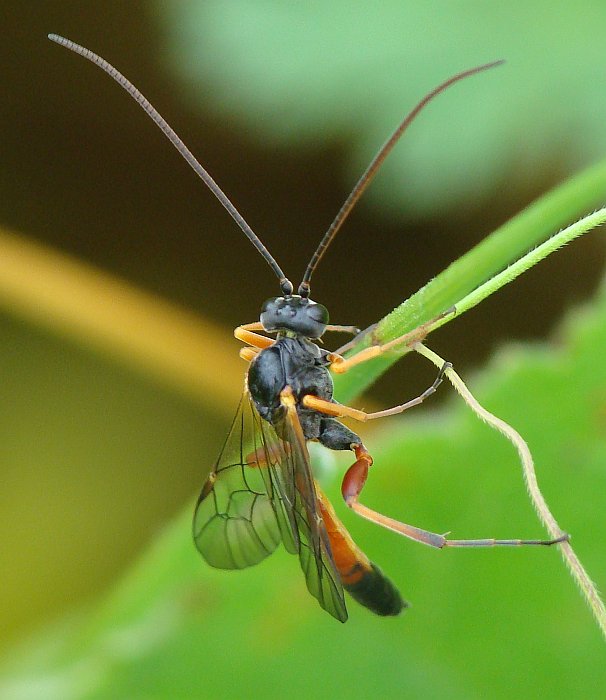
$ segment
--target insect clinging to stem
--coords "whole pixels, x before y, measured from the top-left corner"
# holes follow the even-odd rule
[[[282,269],[218,185],[142,93],[104,59],[70,40],[51,33],[48,38],[90,60],[113,78],[145,111],[221,203],[278,277],[281,294],[264,302],[259,321],[237,327],[234,334],[244,345],[239,355],[249,363],[242,399],[222,451],[203,487],[195,509],[193,529],[196,547],[211,566],[226,569],[241,569],[261,562],[282,542],[287,550],[299,557],[309,591],[326,611],[343,623],[348,617],[343,590],[377,615],[397,615],[406,605],[395,586],[352,540],[313,475],[306,443],[315,440],[331,450],[351,450],[356,458],[342,481],[342,495],[347,505],[363,517],[397,533],[435,548],[528,545],[550,545],[567,539],[567,535],[551,540],[506,540],[484,539],[456,540],[406,524],[372,510],[358,501],[373,459],[358,435],[338,420],[342,417],[365,421],[398,414],[420,404],[436,391],[451,363],[444,363],[432,385],[417,397],[394,407],[369,414],[334,401],[331,371],[341,373],[376,356],[398,348],[411,347],[423,340],[431,322],[385,344],[373,344],[349,358],[343,357],[351,342],[331,353],[318,345],[325,331],[359,334],[355,327],[329,324],[328,309],[310,299],[310,280],[318,264],[350,212],[396,143],[420,111],[435,97],[455,83],[503,63],[499,60],[458,73],[433,89],[405,117],[368,166],[332,222],[310,260],[297,291]]]

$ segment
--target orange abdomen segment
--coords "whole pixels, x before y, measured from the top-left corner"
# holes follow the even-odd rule
[[[407,606],[396,587],[362,551],[355,543],[337,516],[331,504],[316,483],[317,499],[331,545],[331,552],[344,589],[358,602],[376,614],[384,616],[397,615]]]

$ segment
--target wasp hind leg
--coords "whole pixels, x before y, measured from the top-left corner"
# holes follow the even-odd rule
[[[343,477],[341,492],[347,506],[362,517],[408,538],[438,549],[449,547],[478,547],[534,545],[539,546],[549,546],[570,539],[567,534],[555,539],[547,540],[499,539],[490,538],[457,540],[447,539],[446,535],[435,533],[407,524],[384,515],[360,503],[359,497],[368,477],[369,470],[373,463],[373,459],[358,435],[334,418],[327,417],[322,420],[320,434],[318,438],[319,442],[331,450],[353,450],[356,460]]]
[[[343,480],[341,489],[346,505],[363,517],[410,538],[438,548],[443,547],[445,540],[443,536],[428,532],[392,519],[368,508],[359,502],[358,497],[363,488],[368,476],[368,472],[373,460],[358,435],[334,418],[324,418],[321,423],[319,442],[329,449],[334,450],[352,450],[356,457],[356,462],[348,469]]]
[[[377,614],[383,616],[399,614],[407,605],[395,586],[355,543],[336,514],[332,505],[316,482],[316,492],[318,504],[330,543],[333,560],[344,588],[355,600]]]
[[[368,475],[368,471],[373,462],[372,457],[361,442],[351,446],[357,459],[346,473],[342,483],[342,495],[347,505],[361,516],[384,527],[418,542],[440,549],[447,547],[482,547],[505,546],[525,546],[529,545],[548,546],[569,540],[568,534],[555,539],[549,540],[497,539],[492,538],[459,540],[449,539],[444,535],[435,533],[406,524],[374,511],[359,502],[359,496],[365,484]]]

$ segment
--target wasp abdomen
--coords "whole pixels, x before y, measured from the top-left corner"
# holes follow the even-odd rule
[[[355,600],[375,613],[382,616],[396,616],[409,605],[402,598],[398,590],[376,565],[371,562],[369,568],[364,567],[356,581],[352,583],[343,581],[343,587]]]

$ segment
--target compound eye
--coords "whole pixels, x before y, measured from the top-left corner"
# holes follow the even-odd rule
[[[315,304],[309,306],[307,310],[308,317],[314,321],[323,325],[327,325],[329,321],[329,315],[328,311],[326,307],[320,304],[315,303]]]

